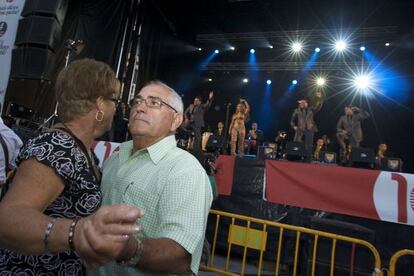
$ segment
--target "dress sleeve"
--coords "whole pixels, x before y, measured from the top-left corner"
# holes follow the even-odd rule
[[[65,133],[58,131],[53,132],[48,132],[40,134],[39,136],[29,141],[20,153],[18,160],[19,164],[25,160],[33,158],[39,162],[49,167],[53,168],[57,175],[63,178],[63,180],[72,179],[87,166],[88,166],[86,157],[76,144],[72,137]]]

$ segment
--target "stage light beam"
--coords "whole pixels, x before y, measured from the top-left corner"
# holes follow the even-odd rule
[[[220,53],[219,52],[219,50],[217,49],[213,52],[216,54]]]
[[[292,42],[291,48],[293,52],[297,53],[301,52],[301,51],[303,47],[301,43],[299,42],[294,42],[293,44]]]
[[[316,49],[315,47],[315,52],[319,53],[320,52],[320,48],[318,46]]]
[[[316,80],[316,82],[317,86],[321,87],[325,85],[326,83],[326,79],[322,77],[318,77]]]
[[[341,40],[340,40],[336,42],[335,45],[335,50],[339,52],[340,52],[344,51],[347,47],[347,45],[345,41]]]
[[[253,54],[255,53],[255,49],[251,48],[253,49],[250,49],[250,53]]]
[[[244,78],[243,81],[243,83],[248,83],[249,80],[246,78]]]
[[[292,83],[294,85],[295,85],[299,82],[297,80],[293,80]]]
[[[360,49],[360,51],[365,51],[366,50],[365,46],[361,46]]]
[[[354,86],[360,91],[366,91],[370,89],[372,85],[372,81],[370,76],[365,74],[360,74],[362,75],[357,75],[354,80]]]
[[[230,46],[230,50],[234,51],[235,49],[235,47],[234,46]]]
[[[268,80],[266,81],[267,85],[269,85],[273,82],[270,80]]]

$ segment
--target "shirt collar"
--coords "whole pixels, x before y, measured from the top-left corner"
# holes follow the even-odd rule
[[[133,146],[133,142],[129,141],[121,144],[120,149],[120,159],[124,161],[128,159],[128,158],[132,158],[146,154],[148,154],[154,164],[158,164],[161,159],[172,149],[175,148],[177,143],[174,135],[170,135],[165,137],[156,143],[144,149],[142,149],[132,155]]]

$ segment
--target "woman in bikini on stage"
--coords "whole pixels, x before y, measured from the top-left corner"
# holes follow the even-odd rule
[[[244,142],[246,134],[245,122],[247,121],[249,117],[250,107],[247,101],[241,98],[237,106],[235,112],[232,117],[232,119],[229,130],[229,133],[231,137],[231,144],[230,142],[231,150],[231,155],[236,155],[236,142],[237,144],[237,153],[241,156],[244,152]]]

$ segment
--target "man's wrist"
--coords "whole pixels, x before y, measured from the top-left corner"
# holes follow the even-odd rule
[[[122,265],[129,266],[136,266],[141,258],[142,253],[143,249],[142,239],[137,235],[133,235],[133,236],[130,240],[127,245],[126,253],[120,257],[120,258],[116,261]]]

